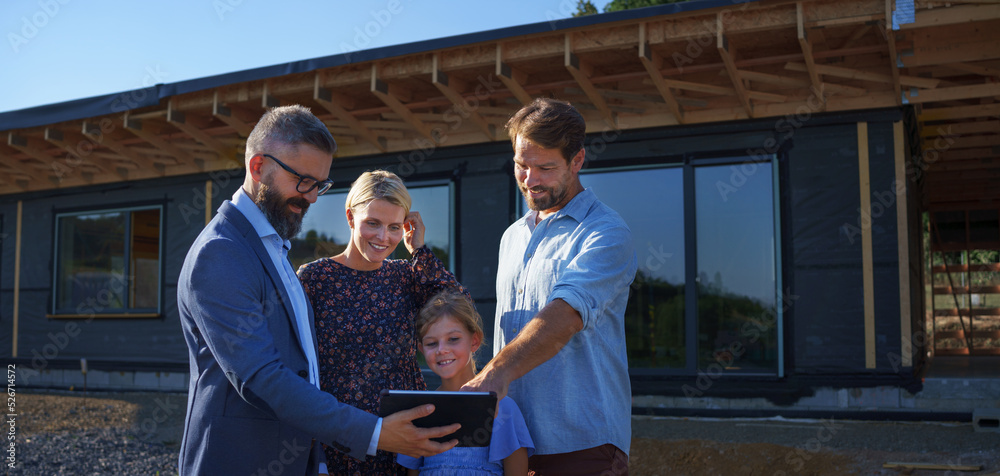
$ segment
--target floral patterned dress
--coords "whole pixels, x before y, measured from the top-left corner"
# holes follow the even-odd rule
[[[377,415],[381,389],[425,390],[426,386],[416,360],[416,334],[413,324],[416,314],[429,298],[445,287],[458,287],[468,294],[440,260],[425,246],[414,251],[412,260],[385,260],[376,271],[357,271],[326,257],[299,267],[298,274],[313,307],[318,344],[320,386],[340,401]],[[406,474],[405,469],[395,463],[395,454],[379,450],[376,456],[359,461],[331,447],[325,447],[330,475],[356,475]]]

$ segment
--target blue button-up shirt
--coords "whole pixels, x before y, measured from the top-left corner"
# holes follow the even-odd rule
[[[538,212],[531,211],[507,229],[500,244],[494,350],[498,354],[546,304],[560,298],[580,313],[584,327],[552,358],[511,383],[508,393],[522,409],[538,454],[550,454],[576,451],[611,443],[628,454],[631,437],[631,393],[627,364],[624,317],[630,284],[636,275],[637,263],[630,231],[622,218],[587,189],[575,196],[566,206],[532,227]]]

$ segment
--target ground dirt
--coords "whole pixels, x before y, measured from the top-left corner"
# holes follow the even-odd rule
[[[1000,433],[975,433],[970,423],[918,423],[815,420],[742,420],[663,418],[637,416],[633,420],[633,436],[630,460],[630,474],[634,476],[655,475],[889,475],[902,474],[923,475],[994,474],[1000,471]],[[97,428],[128,428],[138,439],[162,444],[176,452],[181,438],[186,401],[186,394],[124,392],[120,393],[43,392],[18,394],[18,439],[44,433],[76,432]],[[883,464],[888,462],[925,463],[982,467],[981,471],[884,469]]]

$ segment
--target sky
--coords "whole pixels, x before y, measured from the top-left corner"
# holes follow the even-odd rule
[[[105,0],[1,0],[0,5],[0,30],[4,39],[0,49],[0,112],[16,110],[231,72],[354,51],[553,20],[570,17],[576,8],[576,0],[512,0],[493,2],[392,0],[348,1],[291,0],[282,2],[259,0]]]

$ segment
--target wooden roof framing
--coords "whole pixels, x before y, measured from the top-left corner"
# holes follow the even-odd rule
[[[107,115],[6,131],[6,140],[0,143],[0,194],[178,175],[240,167],[246,136],[266,107],[296,102],[309,106],[329,126],[339,144],[338,160],[355,160],[370,155],[505,140],[503,125],[510,114],[533,97],[545,95],[571,100],[582,111],[592,132],[831,112],[915,104],[922,142],[911,166],[922,168],[925,207],[941,209],[1000,202],[1000,187],[994,187],[1000,164],[1000,2],[917,0],[915,22],[892,29],[893,0],[771,0],[642,17],[607,16],[616,20],[558,29],[534,29],[531,33],[327,67],[307,72],[250,80],[162,98],[158,104]]]

